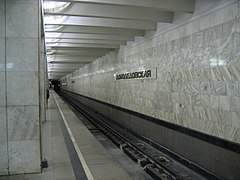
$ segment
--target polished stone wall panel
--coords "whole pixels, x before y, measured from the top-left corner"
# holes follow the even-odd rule
[[[7,145],[7,141],[0,141],[0,163],[1,161],[0,166],[0,175],[7,175],[8,173],[8,152]]]
[[[0,85],[1,83],[0,90],[0,107],[5,107],[6,105],[6,91],[5,76],[5,72],[1,72],[0,70]]]
[[[9,72],[11,71],[7,72],[7,90],[8,88],[7,95],[7,104],[8,106],[27,105],[34,105],[38,106],[39,105],[38,86],[38,72],[28,71],[29,72],[19,71]],[[17,92],[22,92],[19,94],[15,92]]]
[[[5,71],[5,38],[1,38],[0,36],[0,72],[3,71]]]
[[[39,36],[38,33],[39,26],[38,24],[39,12],[38,1],[34,0],[35,1],[29,0],[10,0],[6,1],[6,37],[19,37],[36,38]],[[27,9],[27,14],[26,12]]]
[[[10,174],[14,174],[29,173],[39,172],[40,162],[40,155],[39,157],[40,151],[40,145],[39,140],[22,140],[20,141],[9,141],[9,170]]]
[[[6,85],[5,80],[6,82],[5,75],[5,32],[5,1],[0,1],[0,175],[7,175],[8,173],[8,151],[7,134],[7,130],[6,123],[7,125],[6,108]]]
[[[5,37],[5,1],[0,1],[0,37]]]
[[[0,2],[0,85],[0,168],[0,175],[7,175],[27,173],[40,172],[41,168],[40,164],[41,160],[40,147],[40,132],[39,109],[39,54],[39,36],[41,32],[39,30],[40,26],[39,21],[40,14],[39,13],[40,5],[39,7],[40,0],[4,0]]]
[[[112,52],[79,69],[74,73],[66,76],[67,82],[67,86],[63,87],[71,91],[138,112],[195,130],[228,140],[240,143],[238,135],[239,135],[240,105],[239,99],[240,65],[240,55],[239,46],[240,38],[239,34],[240,18],[237,18],[239,11],[239,1],[186,24],[175,28],[163,33],[148,35],[137,42],[130,43],[124,48],[120,48],[120,52]],[[114,73],[125,71],[134,70],[138,68],[150,68],[157,67],[158,80],[114,80]],[[76,78],[76,83],[71,84],[71,78]],[[195,28],[190,28],[194,25],[200,24]]]
[[[6,119],[6,107],[0,107],[0,116],[1,114],[0,119],[0,142],[7,142],[7,134]]]
[[[6,65],[7,71],[38,71],[38,39],[36,38],[6,38]]]
[[[8,139],[11,141],[29,140],[33,140],[40,139],[39,128],[39,124],[38,120],[39,114],[39,107],[37,106],[17,106],[15,107],[8,107]]]

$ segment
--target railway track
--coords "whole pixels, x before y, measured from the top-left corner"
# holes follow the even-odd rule
[[[128,156],[134,161],[140,165],[153,179],[160,180],[191,180],[189,179],[196,180],[209,179],[195,172],[194,170],[187,167],[181,164],[167,155],[154,148],[148,143],[140,139],[131,133],[126,129],[115,124],[108,120],[104,117],[73,98],[69,95],[65,94],[60,94],[60,96],[72,106],[76,110],[82,115],[91,123],[96,127],[106,136],[117,146]],[[212,175],[213,176],[210,179],[221,179]]]

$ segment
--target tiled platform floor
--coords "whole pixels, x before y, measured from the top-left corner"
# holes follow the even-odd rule
[[[49,167],[44,169],[42,173],[38,174],[32,174],[18,175],[12,176],[0,177],[0,180],[70,180],[75,179],[72,167],[68,153],[66,145],[64,141],[63,134],[60,126],[60,122],[62,119],[53,97],[52,95],[49,100],[47,112],[47,116],[46,123],[42,123],[42,141],[43,155],[48,161]]]
[[[62,129],[60,124],[63,120],[57,105],[54,99],[57,101],[62,113],[66,118],[67,122],[76,141],[79,149],[81,153],[84,158],[85,164],[90,171],[92,177],[97,180],[126,180],[131,179],[127,173],[115,162],[113,161],[111,157],[101,145],[95,138],[68,107],[54,92],[51,92],[48,105],[47,114],[47,118],[46,123],[42,123],[42,139],[43,157],[47,159],[50,167],[43,169],[43,173],[35,174],[30,174],[0,177],[0,180],[72,180],[76,179],[74,173],[64,138]]]

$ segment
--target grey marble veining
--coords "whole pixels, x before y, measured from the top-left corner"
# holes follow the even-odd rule
[[[233,65],[231,65],[228,67],[229,71],[231,74],[232,79],[230,80],[235,81],[240,81],[240,63],[239,62]]]
[[[219,123],[219,124],[223,124],[231,126],[237,127],[237,126],[233,124],[233,117],[234,119],[233,114],[233,112],[227,110],[223,110],[219,109],[217,112],[217,119]]]
[[[0,108],[2,106],[6,106],[6,91],[5,76],[5,72],[1,72],[0,70],[0,85],[1,83],[0,90]]]
[[[223,81],[223,79],[222,75],[220,71],[220,68],[216,67],[212,68],[211,69],[211,79],[214,81]]]
[[[10,0],[6,1],[6,36],[9,37],[28,37],[37,38],[38,36],[38,15],[39,11],[38,2],[40,1],[34,0],[30,1],[20,0]],[[26,8],[27,10],[27,15],[26,12]]]
[[[211,94],[216,95],[221,95],[225,96],[224,95],[226,96],[226,82],[222,81],[211,81]]]
[[[203,81],[201,82],[200,83],[200,92],[201,94],[205,94],[210,95],[211,93],[211,82],[209,81]]]
[[[40,134],[39,129],[40,125],[39,114],[39,71],[41,71],[38,64],[39,58],[39,35],[39,9],[39,0],[0,0],[0,175],[9,175],[16,174],[40,172],[40,156]]]
[[[236,96],[230,96],[230,106],[233,111],[239,114],[240,114],[240,97]]]
[[[216,109],[219,107],[219,102],[218,104],[219,100],[218,102],[218,96],[215,96],[211,95],[210,98],[211,104],[211,108]]]
[[[8,113],[8,139],[11,141],[25,140],[29,140],[40,139],[39,124],[39,119],[38,121],[39,113],[39,106],[18,106],[14,107],[8,107],[7,111]]]
[[[235,136],[236,137],[238,129],[231,126],[225,125],[223,131],[223,138],[226,138],[228,140],[232,140],[230,141],[234,140]],[[238,142],[237,140],[236,142]]]
[[[199,85],[199,82],[189,82],[187,83],[183,83],[183,92],[186,93],[190,94],[193,93],[194,94],[195,93],[199,93],[199,87],[200,89]]]
[[[5,1],[0,1],[0,37],[5,37]]]
[[[212,121],[214,120],[210,118],[212,118],[211,114],[212,116],[212,111],[213,111],[215,110],[208,107],[203,107],[202,115],[202,119],[205,121]]]
[[[236,133],[233,140],[235,141],[233,142],[240,142],[240,128],[237,128],[236,131]]]
[[[36,38],[6,38],[6,70],[9,71],[38,71],[38,39]]]
[[[220,73],[221,71],[223,81],[231,81],[232,79],[232,77],[228,67],[225,66],[220,68]]]
[[[240,97],[240,81],[229,81],[228,83],[227,81],[226,87],[227,95],[230,96],[231,96],[231,95]]]
[[[6,140],[5,142],[1,142],[0,140],[0,163],[1,161],[0,166],[0,175],[8,175],[8,153],[7,144]]]
[[[197,93],[193,94],[190,94],[190,100],[191,102],[189,103],[195,106],[200,106],[201,104],[201,102],[200,95]]]
[[[232,112],[232,124],[231,122],[232,126],[233,126],[238,128],[239,130],[240,126],[240,113]]]
[[[239,19],[240,15],[240,3],[239,1],[236,8],[237,10],[236,9],[237,12],[237,16]]]
[[[9,156],[9,170],[10,174],[28,173],[39,172],[41,171],[40,166],[40,141],[38,140],[24,140],[22,141],[9,141],[9,148],[8,152]]]
[[[25,105],[38,105],[39,101],[38,92],[38,72],[21,72],[18,71],[14,72],[7,72],[7,104],[8,106]],[[15,93],[17,92],[22,92],[19,94]]]
[[[6,119],[7,121],[6,116],[6,107],[0,107],[0,142],[6,142],[7,140],[7,133],[6,135],[7,131],[7,126],[6,126],[7,124]]]
[[[219,109],[221,109],[229,111],[231,109],[230,106],[230,97],[226,96],[220,96],[218,97],[219,105]]]
[[[212,96],[205,94],[200,94],[199,97],[200,95],[200,100],[201,106],[208,108],[212,107],[211,106],[211,101],[210,97]]]
[[[81,68],[72,77],[78,76],[75,84],[71,83],[72,74],[67,75],[67,84],[64,88],[74,92],[88,96],[151,116],[176,124],[232,141],[240,143],[239,132],[240,110],[240,55],[239,51],[240,43],[240,18],[236,18],[239,10],[235,3],[223,8],[216,12],[210,14],[177,28],[163,34],[155,34],[152,38],[144,37],[141,41],[132,43],[112,54],[104,56]],[[137,67],[148,68],[146,67],[157,67],[158,79],[153,81],[144,80],[114,81],[113,74],[128,69],[133,69]],[[196,24],[198,28],[188,29]],[[179,34],[185,30],[184,35]],[[112,72],[107,71],[112,68]],[[103,70],[96,75],[99,70]]]
[[[3,71],[5,71],[5,38],[1,38],[0,36],[0,72]],[[1,27],[1,23],[0,25]]]

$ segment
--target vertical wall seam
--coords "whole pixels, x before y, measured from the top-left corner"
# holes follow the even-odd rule
[[[42,173],[41,162],[43,157],[42,140],[42,129],[41,125],[42,113],[42,106],[41,89],[41,79],[40,74],[41,76],[41,67],[40,69],[41,61],[41,44],[40,46],[41,40],[41,33],[40,28],[41,30],[40,13],[40,8],[42,8],[41,5],[41,0],[38,0],[38,13],[37,11],[38,15],[38,87],[39,103],[39,114],[38,118],[39,128],[39,140],[40,156],[40,170]]]
[[[5,58],[4,56],[5,60],[5,101],[6,113],[5,111],[6,115],[6,131],[7,143],[6,141],[7,145],[7,153],[8,169],[7,167],[8,171],[8,175],[10,175],[9,166],[9,143],[8,139],[9,141],[8,134],[8,108],[6,107],[8,107],[7,103],[8,105],[7,96],[7,89],[8,91],[7,86],[7,45],[6,47],[7,41],[7,27],[6,29],[7,23],[7,0],[4,1],[5,5],[4,3],[5,9],[4,8],[5,19],[5,23],[4,21],[5,25]]]

